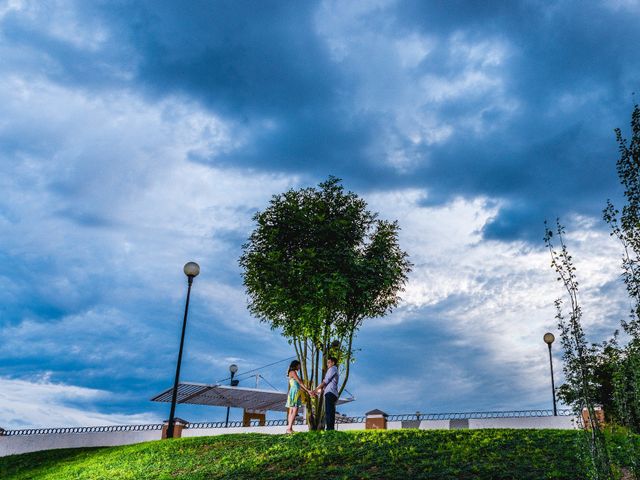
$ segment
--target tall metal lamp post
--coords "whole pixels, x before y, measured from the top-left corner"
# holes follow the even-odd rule
[[[174,430],[174,418],[177,399],[177,395],[183,349],[190,295],[193,280],[200,272],[200,268],[198,264],[194,262],[189,262],[184,266],[183,270],[188,279],[188,288],[185,307],[181,338],[178,358],[175,377],[174,385],[172,394],[172,398],[170,414],[168,422],[166,438],[173,438]]]
[[[239,382],[238,380],[234,380],[235,375],[238,370],[238,366],[235,364],[230,364],[229,369],[231,376],[230,384],[232,387],[237,386]],[[228,425],[229,419],[230,407],[227,407],[226,418],[225,427],[229,426]]]
[[[551,347],[552,349],[552,344],[555,340],[555,337],[551,332],[546,332],[543,338],[544,342],[548,345],[550,366],[551,376],[552,394],[553,398],[553,408],[554,416],[557,416],[557,412],[555,390],[554,379],[552,358]]]

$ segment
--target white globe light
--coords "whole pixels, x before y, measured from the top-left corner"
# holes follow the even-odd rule
[[[543,338],[544,342],[550,345],[555,341],[555,336],[551,333],[549,332],[545,334]]]
[[[229,371],[233,374],[235,374],[238,370],[238,366],[235,364],[231,364],[229,367]]]
[[[198,264],[194,262],[190,262],[186,263],[183,269],[184,273],[189,277],[196,277],[200,272],[200,268]]]

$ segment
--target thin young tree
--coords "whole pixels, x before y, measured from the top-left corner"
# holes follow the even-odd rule
[[[622,277],[632,304],[628,320],[622,320],[621,325],[630,340],[619,352],[619,358],[613,378],[613,397],[618,421],[631,432],[640,433],[640,108],[636,103],[631,116],[631,140],[624,139],[621,128],[615,129],[620,157],[616,164],[618,177],[624,189],[625,202],[621,213],[609,199],[602,215],[611,228],[611,235],[618,239],[622,246]],[[640,462],[636,459],[631,465],[636,478],[640,478]],[[627,446],[633,445],[633,440],[628,436]]]
[[[632,343],[640,345],[640,108],[637,104],[632,112],[631,125],[632,140],[628,142],[623,136],[621,129],[615,129],[620,157],[616,164],[618,177],[624,188],[625,203],[620,213],[609,199],[603,213],[603,219],[611,226],[611,235],[617,238],[623,246],[622,268],[624,281],[629,295],[634,301],[629,320],[621,322],[624,331],[630,335]]]
[[[572,405],[576,414],[580,419],[585,408],[588,413],[588,423],[585,427],[585,433],[588,437],[589,454],[586,459],[590,462],[588,473],[593,480],[610,480],[613,475],[602,426],[597,419],[593,399],[596,395],[595,369],[596,363],[582,326],[582,310],[579,299],[579,285],[573,260],[564,241],[565,229],[557,220],[555,232],[545,223],[545,243],[551,255],[551,266],[557,274],[557,280],[563,285],[568,301],[568,317],[563,310],[564,302],[560,298],[555,301],[556,314],[563,352],[565,382],[564,387],[574,400]],[[557,239],[559,251],[553,242]]]

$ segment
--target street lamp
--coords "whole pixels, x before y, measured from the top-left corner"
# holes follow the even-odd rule
[[[181,337],[180,345],[175,377],[170,414],[168,424],[166,438],[173,438],[174,428],[174,419],[181,364],[186,326],[189,305],[190,293],[193,280],[200,272],[200,268],[198,264],[194,262],[189,262],[184,265],[183,270],[188,279],[188,290],[186,300],[184,316]]]
[[[230,384],[232,387],[237,386],[239,382],[238,380],[234,380],[235,375],[238,370],[238,366],[235,364],[230,364],[229,369],[231,376]],[[227,409],[225,427],[229,426],[228,425],[229,419],[230,408],[228,405]]]
[[[551,377],[552,392],[553,400],[553,406],[554,416],[557,416],[556,398],[555,393],[554,379],[552,358],[551,347],[552,349],[552,344],[555,340],[555,336],[552,333],[548,332],[543,337],[544,342],[548,345],[550,365]]]

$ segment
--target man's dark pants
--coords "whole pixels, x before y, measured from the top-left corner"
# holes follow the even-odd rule
[[[337,396],[332,393],[326,393],[324,399],[325,397],[325,416],[326,430],[335,430],[335,412],[336,406]]]

